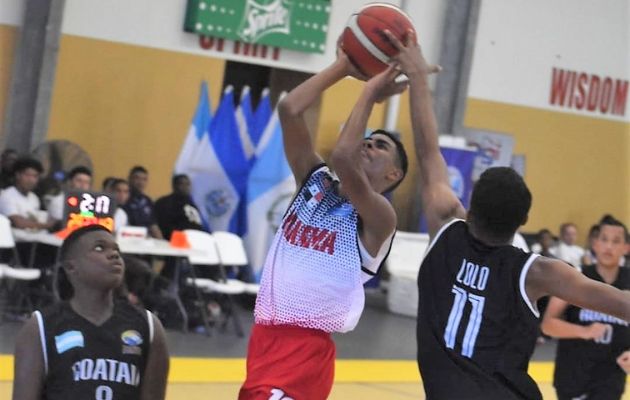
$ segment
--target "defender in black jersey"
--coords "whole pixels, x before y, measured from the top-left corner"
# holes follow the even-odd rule
[[[559,298],[551,298],[542,325],[543,331],[548,335],[559,338],[556,356],[554,383],[559,400],[583,399],[620,400],[625,389],[626,375],[630,370],[630,327],[628,322],[606,314],[571,305]],[[627,228],[619,221],[609,217],[601,221],[599,232],[593,244],[597,257],[597,264],[584,267],[582,271],[585,276],[623,290],[630,290],[630,269],[619,267],[619,260],[627,251]]]
[[[16,344],[13,400],[47,400],[90,399],[105,400],[122,399],[129,400],[136,399],[147,400],[164,399],[168,366],[168,358],[163,329],[158,319],[146,310],[140,310],[125,302],[114,302],[113,291],[123,280],[124,264],[113,236],[109,231],[97,224],[76,230],[67,237],[60,250],[63,267],[73,292],[68,302],[61,302],[41,312],[37,311],[21,330]]]
[[[419,297],[417,327],[418,363],[427,399],[472,400],[542,399],[535,383],[527,373],[528,362],[534,349],[539,315],[535,305],[540,297],[551,294],[574,304],[597,310],[630,321],[630,294],[587,278],[563,262],[526,253],[510,245],[517,228],[525,223],[531,203],[531,195],[521,177],[509,168],[491,168],[480,177],[473,190],[470,209],[467,213],[451,189],[446,165],[439,148],[436,122],[427,77],[430,69],[410,32],[404,44],[386,30],[389,40],[401,52],[392,59],[409,79],[410,107],[416,153],[420,167],[419,176],[423,210],[426,215],[431,243],[418,275]]]

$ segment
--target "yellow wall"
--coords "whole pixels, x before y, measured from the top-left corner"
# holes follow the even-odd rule
[[[159,196],[170,192],[170,178],[174,164],[189,127],[197,101],[201,80],[208,80],[213,110],[217,105],[223,79],[224,61],[204,57],[64,35],[61,44],[51,109],[48,139],[66,139],[77,143],[90,154],[94,163],[96,183],[99,187],[102,178],[109,175],[126,177],[130,167],[137,164],[145,166],[150,171],[149,195]]]
[[[465,123],[467,127],[503,132],[513,135],[515,139],[515,153],[526,155],[526,179],[534,199],[529,221],[523,230],[527,232],[533,232],[547,227],[557,234],[559,224],[569,221],[576,223],[580,229],[580,240],[584,242],[589,227],[605,213],[611,213],[626,223],[630,223],[630,124],[626,123],[474,99],[468,99]],[[346,118],[361,88],[361,83],[347,79],[330,90],[323,97],[318,134],[318,148],[324,155],[332,149],[340,123]],[[415,215],[410,208],[419,206],[414,199],[416,191],[417,165],[413,148],[407,92],[401,98],[397,129],[402,133],[402,140],[409,154],[409,172],[404,182],[395,192],[394,201],[399,217],[399,228],[416,227]],[[384,119],[384,107],[379,107],[374,110],[369,126],[373,128],[382,126]]]
[[[465,123],[467,127],[485,129],[512,134],[516,140],[515,153],[526,154],[526,180],[533,195],[533,203],[529,221],[523,230],[534,231],[546,227],[556,233],[561,222],[571,221],[577,224],[583,242],[590,225],[598,221],[604,213],[611,213],[626,223],[630,223],[630,124],[566,113],[505,104],[475,99],[468,99]]]
[[[0,25],[0,135],[1,137],[4,124],[4,114],[8,96],[9,94],[9,88],[13,58],[14,49],[18,31],[13,27],[4,25]]]
[[[318,127],[318,131],[316,143],[318,151],[324,156],[328,156],[332,150],[335,144],[342,125],[349,116],[354,104],[358,98],[363,87],[363,83],[354,79],[344,79],[324,93],[321,106]],[[368,128],[373,129],[381,128],[384,121],[384,105],[376,105],[368,122]]]
[[[353,79],[345,79],[325,92],[322,101],[317,139],[317,149],[322,155],[327,156],[334,146],[342,123],[347,119],[362,89],[363,83]],[[398,130],[403,134],[401,138],[407,150],[409,158],[409,168],[408,173],[404,181],[395,191],[393,202],[398,214],[398,223],[399,229],[411,229],[408,227],[416,227],[415,219],[410,219],[409,210],[413,203],[413,196],[415,192],[416,163],[413,151],[413,140],[409,123],[409,116],[407,94],[401,96],[400,113],[398,121]],[[373,129],[383,128],[385,120],[385,106],[381,104],[375,106],[368,122],[368,128]]]

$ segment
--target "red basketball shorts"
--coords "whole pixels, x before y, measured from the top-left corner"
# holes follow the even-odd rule
[[[239,393],[239,400],[323,400],[327,398],[331,390],[334,377],[335,346],[329,333],[317,330],[285,325],[270,326],[254,324],[248,348],[247,367],[247,378]]]

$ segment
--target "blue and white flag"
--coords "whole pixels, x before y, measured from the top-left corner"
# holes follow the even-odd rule
[[[236,111],[236,119],[238,126],[239,135],[245,155],[248,160],[252,160],[255,152],[255,147],[251,139],[251,134],[254,130],[254,111],[252,110],[250,88],[248,86],[244,86],[241,93],[240,103]]]
[[[257,107],[254,114],[254,125],[253,129],[250,133],[251,140],[255,148],[257,148],[260,141],[260,139],[270,120],[273,112],[271,105],[270,92],[268,88],[265,88],[261,94],[261,98]]]
[[[204,80],[201,85],[198,104],[186,137],[175,165],[174,170],[175,174],[186,174],[190,176],[192,172],[190,168],[190,162],[196,152],[199,148],[199,144],[207,130],[212,117],[211,112],[211,108],[208,93],[208,85]]]
[[[280,121],[276,109],[261,137],[256,154],[256,161],[250,173],[248,181],[247,211],[248,217],[248,234],[245,239],[245,243],[248,253],[250,262],[256,281],[260,281],[262,270],[269,247],[284,214],[289,205],[296,188],[295,180],[285,155]]]
[[[210,227],[214,231],[228,231],[243,236],[247,229],[245,196],[247,189],[247,178],[249,171],[249,164],[245,156],[240,138],[235,113],[233,88],[228,86],[209,126],[208,132],[199,144],[200,150],[191,162],[191,166],[196,175],[193,183],[193,198]]]
[[[67,331],[62,334],[55,337],[55,346],[58,354],[61,354],[73,348],[80,347],[84,347],[84,338],[83,334],[79,331],[75,330],[70,330],[72,331]]]

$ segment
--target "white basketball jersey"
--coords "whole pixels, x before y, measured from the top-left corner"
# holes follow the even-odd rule
[[[388,253],[393,235],[384,244],[376,257],[362,262],[361,253],[366,254],[358,238],[358,214],[347,199],[338,194],[337,185],[327,166],[323,165],[312,172],[296,196],[286,213],[270,248],[265,263],[255,310],[256,323],[271,325],[291,325],[331,332],[345,332],[353,329],[358,322],[364,306],[364,296],[363,283],[373,276]]]

